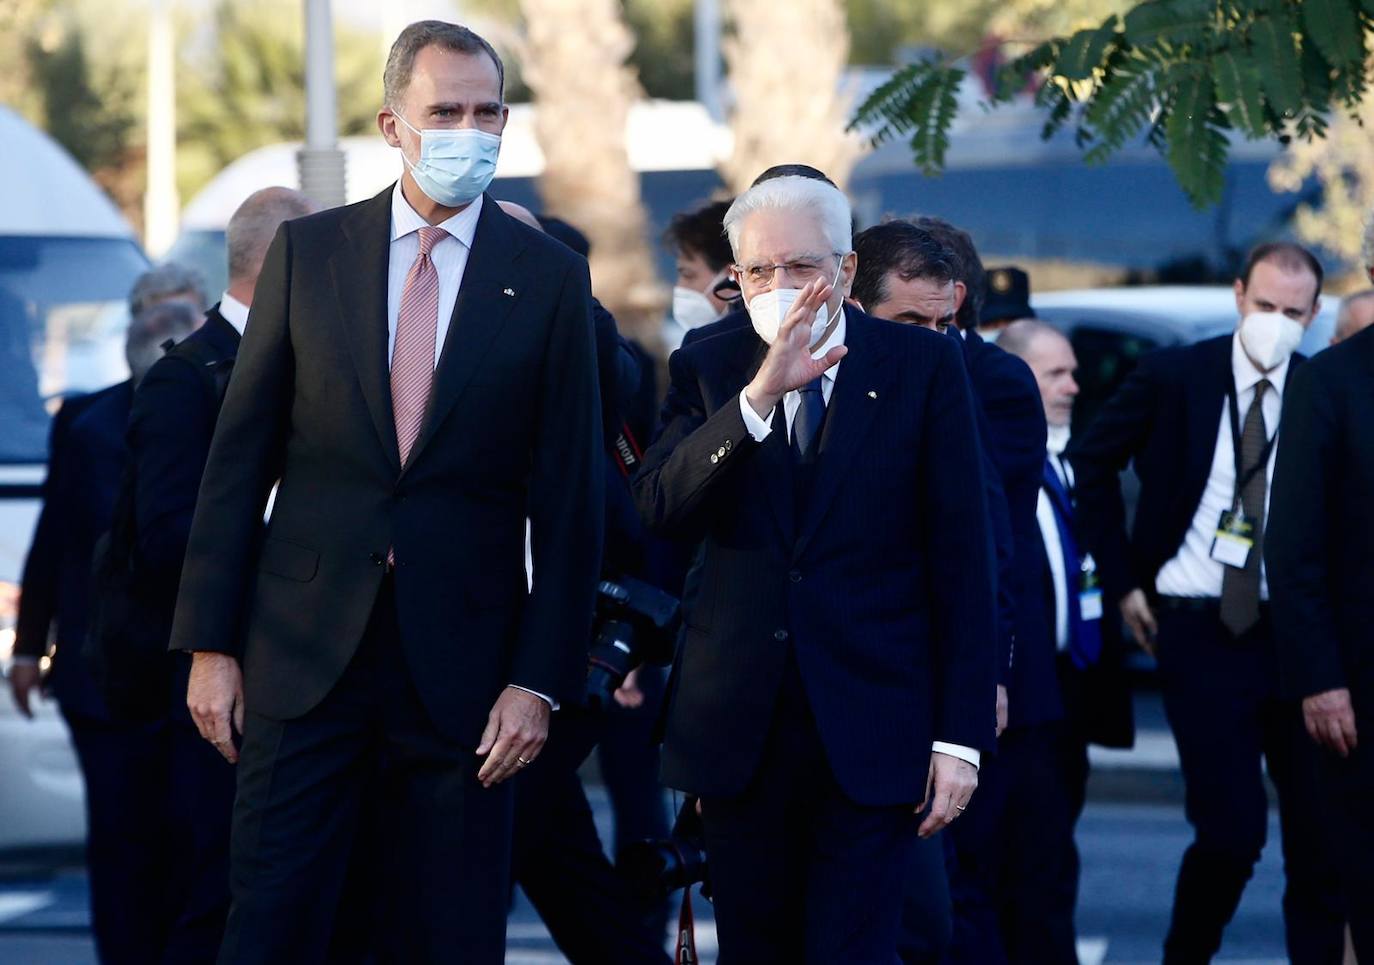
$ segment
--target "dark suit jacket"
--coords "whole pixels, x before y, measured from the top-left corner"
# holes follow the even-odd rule
[[[1265,557],[1284,689],[1293,699],[1343,687],[1351,688],[1361,735],[1366,741],[1374,724],[1374,593],[1374,463],[1374,329],[1368,329],[1346,342],[1323,351],[1290,378],[1287,388],[1265,540]]]
[[[687,331],[684,335],[680,348],[685,348],[698,341],[718,335],[743,329],[750,329],[752,325],[747,310],[742,309],[727,314],[709,324]]]
[[[1229,385],[1233,384],[1231,334],[1187,346],[1166,348],[1145,356],[1083,434],[1073,437],[1068,454],[1077,475],[1078,520],[1084,550],[1094,555],[1109,604],[1137,587],[1153,595],[1157,571],[1175,556],[1188,531],[1204,491],[1216,450],[1218,426]],[[1141,484],[1133,527],[1128,537],[1119,474],[1132,462]],[[1292,379],[1303,363],[1302,355],[1293,355],[1287,378]],[[1287,436],[1279,444],[1280,453],[1288,441]]]
[[[370,200],[284,224],[269,250],[256,290],[251,319],[218,422],[191,531],[171,647],[242,654],[247,701],[256,713],[287,720],[310,711],[339,679],[361,639],[393,547],[397,614],[404,655],[420,697],[437,725],[454,739],[475,745],[495,696],[512,683],[564,700],[580,691],[601,548],[603,444],[587,263],[562,245],[506,216],[487,196],[437,371],[429,415],[406,467],[400,465],[389,386],[387,288],[392,188]],[[533,522],[534,590],[527,594],[524,555],[526,514]],[[269,489],[281,479],[265,542],[256,538]]]
[[[962,340],[973,392],[984,417],[981,426],[984,446],[998,474],[1010,529],[1011,552],[1009,561],[999,571],[999,592],[1004,613],[1009,610],[1013,633],[1006,671],[999,681],[1007,684],[1009,692],[1009,726],[1026,726],[1059,718],[1063,712],[1055,675],[1054,637],[1046,634],[1041,592],[1043,559],[1036,510],[1044,460],[1047,429],[1038,385],[1026,362],[981,338],[976,331],[967,331]]]
[[[808,505],[798,514],[782,403],[776,408],[773,433],[760,445],[748,434],[738,397],[763,358],[763,343],[744,327],[690,344],[673,355],[667,423],[635,484],[645,522],[667,535],[705,544],[700,592],[691,605],[667,721],[663,772],[669,785],[717,796],[743,790],[756,769],[772,718],[790,647],[795,656],[830,764],[841,787],[858,803],[875,805],[917,802],[924,792],[932,739],[990,750],[994,742],[994,573],[973,399],[957,346],[930,332],[877,320],[847,306],[847,347],[827,413]]]
[[[92,555],[96,540],[109,529],[125,460],[124,432],[134,391],[130,380],[88,395],[65,401],[52,423],[47,476],[43,488],[43,507],[22,575],[22,592],[16,630],[15,654],[39,658],[47,649],[50,631],[55,626],[56,651],[47,684],[66,712],[103,719],[109,712],[85,669],[82,653],[88,617]]]

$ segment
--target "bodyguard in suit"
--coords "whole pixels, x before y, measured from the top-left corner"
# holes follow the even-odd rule
[[[204,305],[198,282],[181,265],[169,264],[148,271],[135,286],[125,348],[131,378],[101,391],[65,401],[53,420],[42,511],[25,564],[10,685],[18,707],[27,717],[39,683],[41,658],[48,652],[50,635],[56,642],[44,688],[57,700],[74,745],[85,786],[87,826],[86,856],[89,879],[92,931],[100,961],[110,963],[158,960],[161,918],[148,912],[164,902],[162,867],[158,860],[155,767],[161,735],[158,725],[113,718],[84,663],[81,649],[87,628],[92,556],[98,538],[109,529],[126,457],[124,433],[135,389],[168,339],[181,340],[194,329]]]
[[[492,177],[506,119],[500,60],[485,39],[458,25],[426,20],[402,30],[388,58],[379,127],[404,160],[402,181],[368,201],[284,224],[268,254],[207,463],[184,569],[171,647],[195,653],[187,700],[202,734],[239,767],[231,852],[232,905],[220,962],[318,962],[325,958],[366,787],[376,791],[386,823],[375,943],[384,960],[496,962],[503,960],[512,802],[508,777],[537,760],[555,704],[577,692],[583,675],[602,531],[601,431],[587,264],[563,246],[509,217],[483,192]],[[280,481],[265,539],[257,537],[270,488]],[[532,529],[533,586],[526,590],[526,517]]]
[[[725,219],[752,327],[702,339],[672,356],[668,421],[635,485],[643,517],[658,532],[705,543],[700,589],[685,617],[688,628],[670,689],[664,755],[666,783],[700,795],[723,962],[826,961],[891,962],[895,953],[904,878],[918,833],[928,836],[958,817],[973,792],[980,753],[994,742],[994,641],[992,552],[973,402],[956,345],[933,334],[880,321],[841,303],[855,272],[848,204],[836,188],[805,178],[783,177],[752,187],[737,199]]]
[[[1293,244],[1261,245],[1250,254],[1235,287],[1240,322],[1234,334],[1147,355],[1067,454],[1077,476],[1078,520],[1084,549],[1097,561],[1107,605],[1119,607],[1136,640],[1154,649],[1167,716],[1178,746],[1186,790],[1186,813],[1196,836],[1182,859],[1164,961],[1203,961],[1215,955],[1266,839],[1267,807],[1263,763],[1278,793],[1286,880],[1283,908],[1289,954],[1294,962],[1340,961],[1344,929],[1331,861],[1323,844],[1315,749],[1305,734],[1300,707],[1280,691],[1276,647],[1262,560],[1274,451],[1292,443],[1287,433],[1276,434],[1291,374],[1304,360],[1293,352],[1318,308],[1322,269],[1311,253]],[[1128,536],[1118,473],[1133,463],[1141,486],[1132,535]]]
[[[1368,328],[1315,357],[1294,374],[1280,425],[1284,441],[1274,473],[1271,519],[1265,550],[1278,646],[1282,688],[1287,697],[1300,700],[1307,733],[1320,746],[1318,791],[1328,803],[1333,841],[1339,847],[1344,903],[1357,958],[1374,961],[1374,770],[1368,739],[1374,732],[1374,602],[1369,591],[1374,579],[1374,419],[1374,328]]]

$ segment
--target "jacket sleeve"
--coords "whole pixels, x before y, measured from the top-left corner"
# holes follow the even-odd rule
[[[521,618],[509,683],[564,701],[571,699],[584,671],[602,552],[604,504],[604,438],[589,273],[580,260],[568,272],[546,343],[533,442],[529,500],[534,582]]]
[[[72,409],[68,402],[56,414],[50,432],[48,469],[42,489],[43,505],[22,573],[14,652],[16,656],[37,659],[46,653],[50,630],[57,613],[61,559],[66,514],[58,503],[65,486],[67,437]]]
[[[186,551],[170,646],[172,650],[211,651],[238,655],[241,645],[242,623],[254,571],[259,533],[268,495],[278,475],[289,425],[296,364],[288,327],[292,264],[291,225],[283,223],[266,255],[255,291],[250,324],[245,332],[216,425],[200,487]]]
[[[1267,578],[1277,638],[1282,688],[1293,699],[1348,686],[1333,614],[1329,568],[1331,530],[1327,514],[1339,505],[1334,481],[1339,471],[1338,412],[1319,365],[1307,364],[1294,371],[1284,401],[1264,548]]]
[[[1083,435],[1071,441],[1067,455],[1076,472],[1076,528],[1084,550],[1093,554],[1107,597],[1115,603],[1135,588],[1152,589],[1140,585],[1143,577],[1133,572],[1120,475],[1142,448],[1152,428],[1159,398],[1158,356],[1145,358],[1101,410]]]
[[[706,521],[704,510],[710,491],[757,444],[749,433],[737,398],[732,398],[708,417],[690,352],[679,350],[670,357],[670,388],[662,412],[663,425],[659,437],[645,454],[643,465],[634,482],[635,498],[645,525],[661,535],[695,542],[705,535]]]
[[[940,574],[939,593],[932,593],[932,635],[935,671],[935,740],[991,752],[995,746],[995,690],[997,663],[996,580],[992,527],[988,509],[974,398],[957,343],[941,339],[929,390],[920,463],[925,474],[923,493],[927,515],[927,561]]]

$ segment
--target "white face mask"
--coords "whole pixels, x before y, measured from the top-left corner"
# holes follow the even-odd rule
[[[715,306],[706,294],[695,289],[679,285],[673,288],[672,317],[677,324],[686,330],[696,329],[716,320],[719,316]],[[717,278],[710,284],[715,285]]]
[[[756,332],[763,341],[770,345],[775,341],[782,322],[801,293],[801,289],[772,289],[757,296],[747,304],[747,309]],[[812,322],[809,346],[815,346],[831,320],[827,304],[818,309]],[[832,289],[837,285],[842,269],[843,258],[831,283]],[[838,311],[843,311],[842,304]]]
[[[402,152],[402,158],[420,189],[435,202],[446,207],[462,207],[486,191],[494,177],[501,144],[501,136],[476,129],[417,129],[398,113],[392,115],[420,138],[420,159],[413,164]]]
[[[1301,342],[1305,332],[1303,325],[1281,313],[1253,313],[1242,320],[1239,330],[1241,344],[1250,360],[1263,371],[1267,372],[1279,366],[1291,356]]]

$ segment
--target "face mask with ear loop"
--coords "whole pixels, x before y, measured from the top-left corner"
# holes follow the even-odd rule
[[[402,154],[403,160],[421,190],[436,203],[448,207],[460,207],[469,203],[486,191],[494,177],[501,144],[501,136],[472,128],[448,129],[417,129],[393,110],[393,116],[420,138],[420,158],[414,164]]]
[[[801,289],[772,289],[757,296],[746,305],[754,330],[764,342],[770,345],[775,341],[782,322],[801,293]],[[827,304],[818,309],[811,325],[810,345],[815,345],[832,319]],[[842,257],[831,284],[832,290],[836,287],[842,271],[843,261]],[[843,302],[836,312],[843,312]]]

